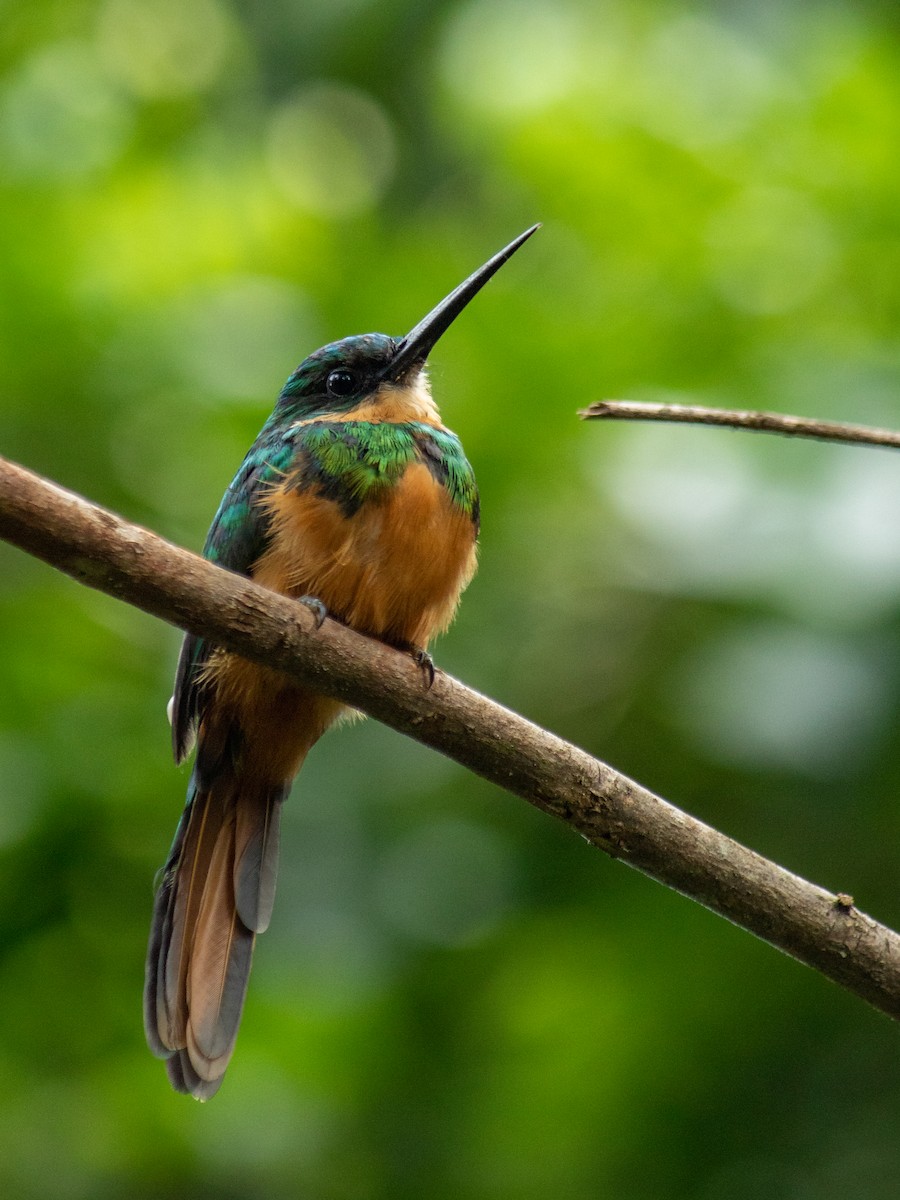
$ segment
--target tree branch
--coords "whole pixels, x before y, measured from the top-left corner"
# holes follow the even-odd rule
[[[849,896],[835,896],[796,876],[682,812],[598,760],[439,672],[430,691],[423,687],[420,669],[408,657],[327,619],[320,630],[306,607],[222,569],[0,458],[0,536],[77,579],[256,661],[278,668],[304,684],[345,701],[435,749],[568,824],[599,848],[688,896],[814,968],[889,1015],[900,1018],[900,936],[857,910]]]
[[[608,399],[592,404],[578,413],[583,419],[620,419],[661,421],[721,426],[822,440],[900,448],[900,432],[840,422],[825,421],[760,411],[719,409],[699,406]]]

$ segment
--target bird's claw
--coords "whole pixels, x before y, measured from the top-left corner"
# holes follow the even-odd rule
[[[328,611],[324,603],[319,599],[310,595],[305,595],[299,598],[299,602],[308,608],[314,617],[316,631],[320,629],[328,614]]]
[[[426,690],[430,690],[434,683],[435,677],[435,668],[433,660],[430,654],[424,648],[413,646],[410,649],[411,657],[422,673],[426,686]]]

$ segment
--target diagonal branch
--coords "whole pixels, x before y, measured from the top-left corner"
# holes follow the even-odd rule
[[[759,411],[712,408],[703,406],[607,399],[592,404],[578,413],[584,419],[646,420],[698,424],[727,427],[829,441],[900,448],[900,431]]]
[[[814,968],[892,1017],[900,1017],[900,936],[858,911],[849,896],[835,896],[796,876],[662,800],[588,754],[438,672],[432,690],[424,690],[420,672],[410,658],[329,620],[317,632],[314,617],[304,606],[221,569],[14,464],[0,459],[0,536],[81,581],[254,660],[278,668],[305,684],[345,701],[439,751],[568,824],[601,849],[688,896]]]

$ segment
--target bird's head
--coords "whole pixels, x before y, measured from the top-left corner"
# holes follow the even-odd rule
[[[404,337],[396,338],[376,333],[348,337],[320,348],[304,360],[289,377],[280,395],[276,412],[288,413],[294,420],[309,420],[326,414],[357,415],[365,419],[377,419],[380,410],[405,403],[413,415],[421,408],[420,420],[433,406],[423,370],[430,352],[440,337],[484,285],[539,226],[535,224],[495,255],[456,288]]]

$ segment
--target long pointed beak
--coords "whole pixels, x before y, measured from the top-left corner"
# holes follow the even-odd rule
[[[540,225],[535,224],[521,234],[471,275],[444,299],[398,343],[396,352],[389,365],[385,368],[384,378],[397,382],[407,376],[412,368],[422,365],[438,340],[456,318],[487,282],[512,255],[536,232]]]

